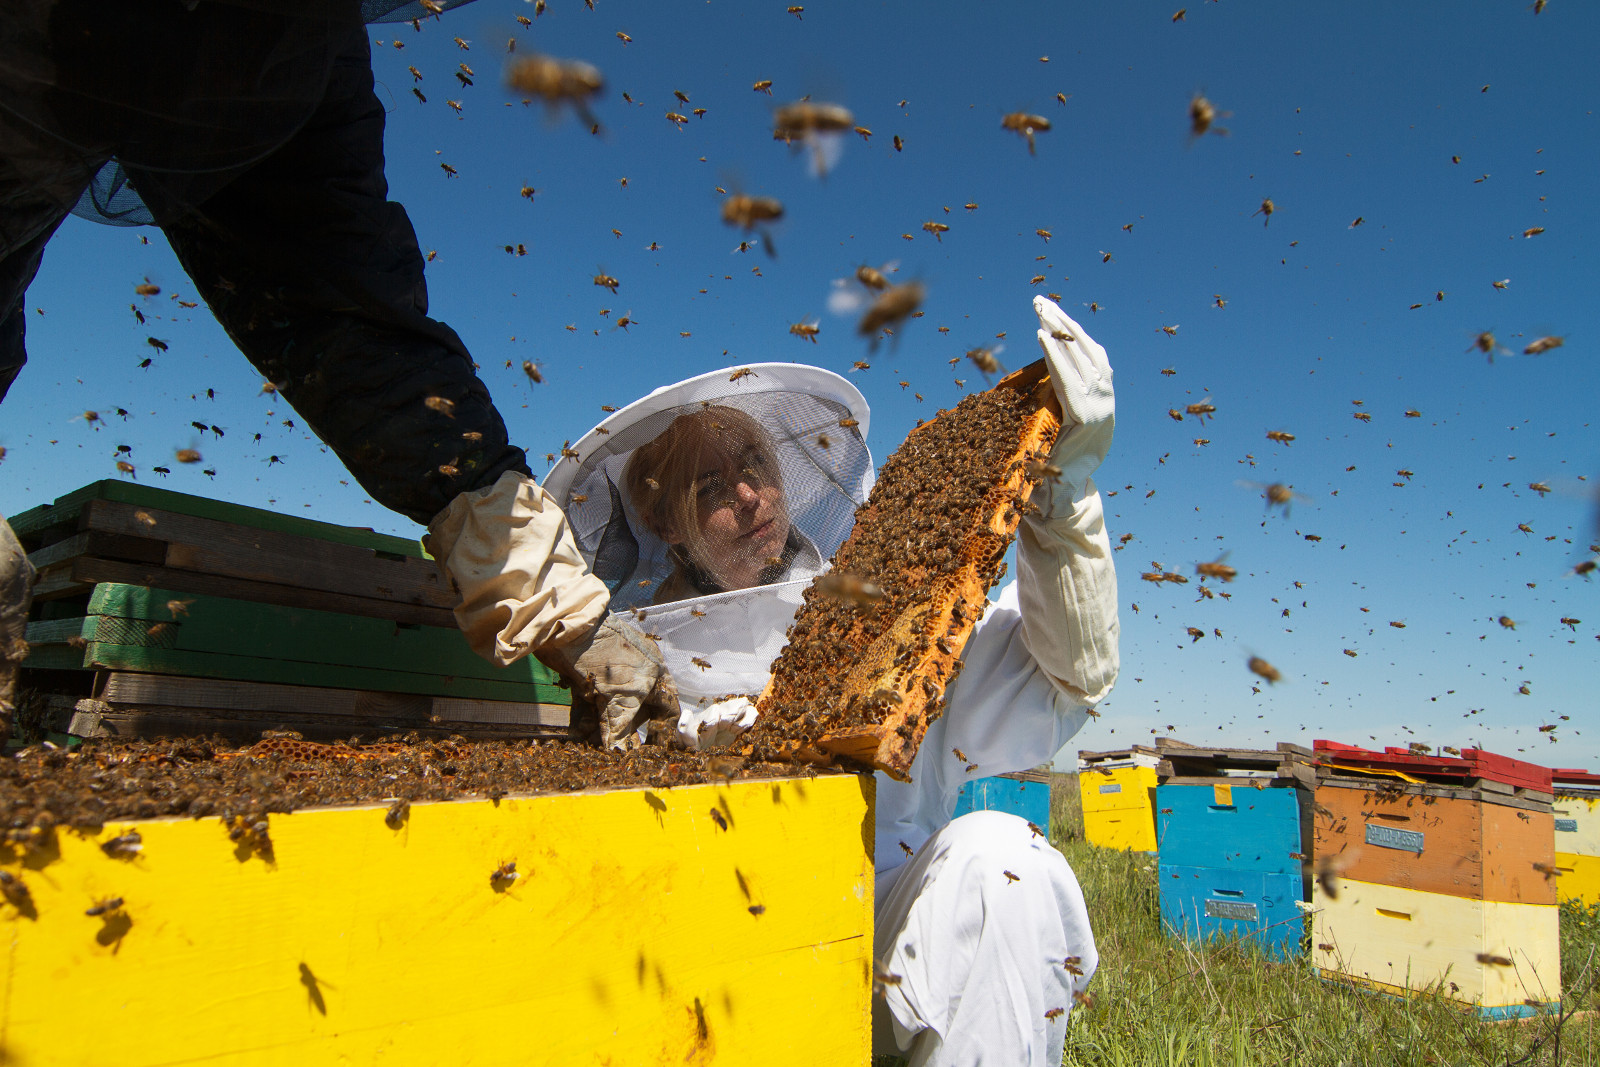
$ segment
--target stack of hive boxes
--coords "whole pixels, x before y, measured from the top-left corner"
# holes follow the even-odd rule
[[[473,737],[567,736],[571,700],[554,675],[531,657],[509,668],[496,668],[472,652],[452,618],[458,595],[415,541],[124,482],[97,482],[9,520],[39,574],[26,636],[32,651],[23,665],[32,727],[82,736],[220,733],[232,740],[253,741],[267,728],[290,728],[316,740],[417,729]]]
[[[1560,873],[1559,890],[1560,898],[1574,900],[1586,906],[1600,905],[1600,775],[1581,770],[1557,768],[1553,771],[1555,850],[1555,863]]]
[[[1090,844],[1120,850],[1155,852],[1157,848],[1154,814],[1154,795],[1157,784],[1156,767],[1160,757],[1156,750],[1142,745],[1102,752],[1079,750],[1079,782],[1086,839]]]
[[[989,810],[1005,812],[1019,816],[1041,827],[1049,827],[1051,779],[1047,766],[1024,771],[1006,773],[966,782],[961,790],[953,816],[958,817],[974,811]]]
[[[1313,961],[1324,977],[1396,994],[1430,993],[1458,1002],[1489,1018],[1520,1017],[1560,1003],[1559,935],[1550,769],[1474,749],[1464,749],[1456,759],[1396,747],[1377,752],[1320,740],[1315,743],[1320,775],[1316,796]]]
[[[1310,853],[1312,793],[1316,782],[1310,750],[1280,742],[1273,751],[1189,747],[1164,738],[1158,744],[1162,758],[1156,770],[1161,781],[1156,790],[1160,910],[1165,927],[1190,941],[1233,936],[1253,942],[1271,956],[1286,958],[1300,954],[1305,930],[1302,903],[1307,899],[1306,856]]]

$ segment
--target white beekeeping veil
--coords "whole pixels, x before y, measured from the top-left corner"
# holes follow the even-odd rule
[[[543,484],[565,510],[586,560],[612,591],[611,609],[632,612],[641,629],[657,637],[686,711],[734,694],[754,696],[762,691],[806,586],[821,571],[853,528],[856,508],[865,501],[874,481],[873,463],[864,442],[870,411],[860,391],[834,372],[797,364],[773,363],[714,371],[658,390],[615,413],[582,438],[551,471]],[[654,605],[660,587],[680,567],[667,543],[645,526],[638,502],[631,499],[623,470],[634,451],[661,436],[677,418],[715,406],[738,409],[759,425],[775,455],[792,533],[783,573],[770,584]]]

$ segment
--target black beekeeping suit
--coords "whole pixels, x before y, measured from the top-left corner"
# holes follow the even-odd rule
[[[230,338],[337,454],[375,501],[426,524],[462,492],[490,485],[506,471],[527,472],[525,454],[513,446],[459,336],[429,316],[423,261],[406,211],[387,199],[383,151],[384,111],[373,91],[370,48],[362,22],[426,15],[419,5],[383,0],[3,0],[0,17],[0,399],[24,365],[24,297],[50,235],[73,208],[116,221],[157,223]]]

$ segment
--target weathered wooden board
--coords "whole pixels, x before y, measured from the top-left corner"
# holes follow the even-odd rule
[[[1402,994],[1434,988],[1443,997],[1474,1006],[1487,1015],[1520,1015],[1539,1010],[1524,1003],[1549,1004],[1560,1001],[1559,910],[1553,905],[1492,902],[1340,878],[1336,897],[1331,897],[1318,885],[1314,896],[1313,963],[1327,977],[1347,980],[1383,991]]]
[[[293,729],[311,740],[327,740],[413,730],[431,734],[457,733],[476,739],[568,736],[571,708],[565,705],[458,699],[421,695],[118,672],[110,672],[96,699],[68,703],[51,727],[74,736],[189,736],[215,733],[243,742],[255,741],[267,729]]]
[[[336,613],[193,595],[167,589],[106,583],[96,586],[79,634],[87,642],[77,667],[427,694],[480,699],[570,704],[570,692],[555,685],[555,675],[532,657],[500,669],[473,653],[458,629],[425,627]],[[27,640],[46,647],[66,639],[58,622],[30,623]]]
[[[251,527],[128,504],[96,500],[87,503],[78,522],[87,530],[165,542],[165,564],[169,568],[318,589],[381,600],[420,604],[451,609],[460,599],[433,561],[407,555]]]
[[[418,542],[365,529],[342,526],[118,480],[103,480],[82,487],[53,502],[14,515],[7,519],[25,548],[34,549],[47,531],[56,531],[70,537],[86,504],[94,500],[104,500],[212,520],[416,558],[427,558]]]
[[[1315,855],[1318,863],[1335,864],[1343,877],[1426,892],[1494,901],[1553,906],[1558,898],[1550,868],[1553,863],[1554,821],[1548,808],[1529,802],[1503,803],[1500,796],[1474,791],[1398,785],[1387,787],[1344,780],[1325,780],[1316,792]]]
[[[88,596],[99,583],[151,586],[181,592],[297,608],[305,608],[445,628],[457,625],[450,609],[366,598],[272,582],[263,582],[171,569],[163,566],[81,555],[40,572],[33,599],[38,604],[65,597]]]
[[[870,776],[827,775],[815,778],[413,806],[400,829],[388,828],[383,807],[311,810],[270,817],[271,858],[237,852],[216,819],[110,823],[97,834],[58,833],[59,851],[24,862],[0,860],[32,893],[32,914],[0,907],[0,1027],[9,1061],[20,1063],[200,1064],[421,1063],[501,1067],[505,1064],[866,1064],[870,1055],[873,873]],[[132,860],[110,859],[97,845],[132,828],[140,831],[144,849]],[[85,910],[106,897],[123,897],[122,910],[109,918],[86,917]],[[72,1005],[93,1005],[92,1022],[63,1025]],[[490,872],[514,860],[519,878],[495,887]]]

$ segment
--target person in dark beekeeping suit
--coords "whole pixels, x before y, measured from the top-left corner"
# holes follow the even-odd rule
[[[649,641],[607,612],[607,589],[587,571],[561,510],[537,487],[458,334],[429,316],[423,259],[404,207],[388,200],[383,157],[384,110],[375,94],[365,21],[427,17],[430,11],[402,0],[116,0],[12,0],[0,6],[0,400],[26,363],[24,297],[51,236],[69,211],[160,227],[212,311],[241,351],[333,450],[374,500],[429,527],[428,546],[463,594],[456,618],[476,651],[502,665],[536,651],[600,708],[603,725],[675,710],[670,679]],[[0,546],[0,631],[19,627],[27,610],[27,576],[7,528]],[[8,733],[14,661],[0,657],[0,726]]]

